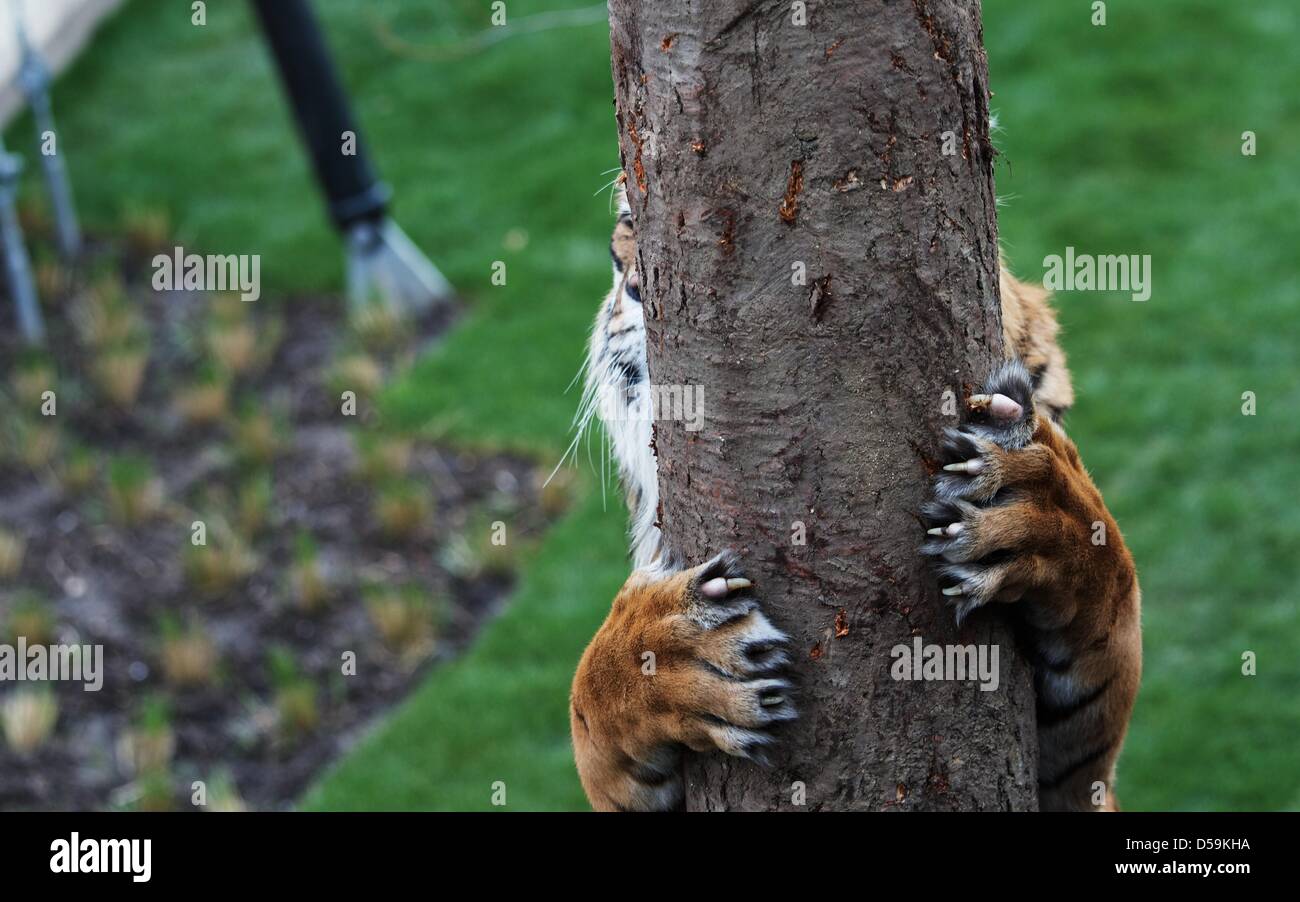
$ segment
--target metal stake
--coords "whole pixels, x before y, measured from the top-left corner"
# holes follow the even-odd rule
[[[43,321],[33,282],[31,266],[16,209],[16,197],[23,164],[20,157],[8,153],[0,138],[0,241],[3,245],[6,276],[10,292],[16,306],[19,328],[24,341],[30,345],[43,345],[45,336]]]
[[[25,26],[21,0],[14,0],[12,5],[22,56],[19,78],[22,89],[33,114],[37,132],[37,147],[54,212],[59,248],[65,259],[74,259],[82,248],[82,238],[73,200],[71,187],[61,155],[58,151],[58,140],[53,118],[49,90],[51,80],[49,71],[38,51],[30,41]],[[44,144],[46,134],[55,138],[55,152],[46,154]]]

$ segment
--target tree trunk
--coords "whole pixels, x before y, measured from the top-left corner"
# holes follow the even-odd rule
[[[692,756],[686,765],[690,809],[1035,809],[1037,756],[1031,675],[998,611],[976,612],[960,631],[918,549],[924,535],[918,519],[943,427],[955,424],[965,396],[1003,358],[987,83],[978,0],[827,2],[792,2],[609,0],[620,146],[638,245],[652,385],[702,393],[703,429],[658,415],[655,432],[661,496],[660,520],[668,546],[695,563],[728,546],[739,551],[771,618],[793,637],[800,714],[767,769],[720,755]],[[997,691],[982,691],[974,681],[901,681],[891,677],[892,648],[922,643],[998,646],[1000,670]]]

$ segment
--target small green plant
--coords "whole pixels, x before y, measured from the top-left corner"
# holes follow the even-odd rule
[[[129,299],[120,276],[114,272],[106,272],[98,277],[78,298],[72,309],[72,320],[80,343],[88,348],[100,350],[124,345],[134,340],[146,339],[144,343],[147,349],[147,324],[136,307]]]
[[[134,205],[122,211],[120,228],[128,249],[134,255],[143,256],[151,254],[163,248],[170,238],[172,228],[169,214],[164,209]]]
[[[37,292],[39,297],[46,300],[63,298],[73,285],[73,278],[71,272],[55,259],[45,259],[36,264],[34,273]]]
[[[240,794],[234,781],[228,771],[221,770],[215,773],[207,781],[206,804],[201,810],[212,812],[242,812],[247,810],[247,806]]]
[[[219,518],[209,518],[205,545],[194,545],[188,538],[185,547],[185,571],[189,584],[200,594],[209,597],[221,596],[231,591],[256,569],[256,558],[245,542]]]
[[[344,391],[354,391],[360,396],[374,396],[383,385],[383,371],[379,363],[373,358],[363,353],[350,353],[339,359],[334,366],[330,382],[332,391],[336,395]]]
[[[175,406],[182,418],[192,426],[205,426],[221,421],[228,415],[230,408],[230,385],[229,376],[216,366],[204,366],[191,382],[178,388],[174,397]]]
[[[19,573],[26,552],[26,539],[19,533],[0,527],[0,580],[10,580]]]
[[[209,326],[208,339],[209,350],[214,360],[226,371],[234,375],[244,374],[254,367],[258,360],[258,349],[257,334],[252,324],[245,319],[233,322],[214,322]]]
[[[175,751],[175,739],[170,708],[162,696],[152,695],[144,698],[131,726],[122,732],[117,744],[118,763],[128,775],[137,776],[167,772]]]
[[[28,755],[40,748],[49,740],[58,718],[58,703],[53,693],[47,688],[20,688],[7,695],[0,704],[0,719],[6,743],[18,755]]]
[[[444,546],[441,556],[441,562],[448,571],[464,579],[502,578],[513,572],[516,566],[516,547],[503,521],[491,520],[488,514],[480,513],[470,519],[463,532],[453,536]]]
[[[255,319],[252,312],[255,306],[244,301],[238,292],[220,292],[212,295],[207,325],[209,350],[214,358],[233,374],[239,375],[263,368],[270,362],[282,338],[284,325],[280,316],[259,306],[259,314]]]
[[[142,812],[164,812],[176,810],[176,796],[172,778],[169,768],[144,772],[133,784],[134,796],[133,809]]]
[[[149,357],[149,348],[147,338],[131,338],[118,343],[108,345],[96,351],[91,363],[91,374],[100,396],[114,406],[124,408],[132,406],[140,394]]]
[[[262,369],[270,364],[283,338],[284,328],[284,320],[275,312],[265,312],[259,318],[257,332],[257,345],[254,364],[254,369]]]
[[[19,593],[7,620],[5,633],[10,643],[16,643],[19,637],[23,637],[29,646],[47,645],[54,641],[57,623],[53,608],[45,598],[30,589]]]
[[[130,407],[138,397],[150,357],[150,333],[146,322],[133,302],[128,297],[120,277],[114,273],[107,273],[97,278],[89,288],[82,292],[72,311],[73,323],[80,342],[90,353],[89,371],[97,391],[102,399],[117,407]]]
[[[208,320],[211,325],[228,325],[246,322],[251,318],[251,305],[243,300],[239,292],[235,291],[222,291],[209,294]]]
[[[164,500],[163,482],[154,473],[151,465],[147,459],[132,455],[123,455],[113,459],[108,463],[107,480],[107,498],[110,515],[119,523],[126,526],[135,526],[158,515],[162,511]]]
[[[395,480],[386,483],[376,491],[371,510],[385,537],[396,540],[409,540],[427,530],[434,506],[430,492],[423,485],[407,480]]]
[[[319,551],[313,538],[308,533],[301,533],[296,537],[294,560],[291,566],[289,575],[291,596],[297,608],[304,613],[311,614],[319,612],[328,602],[332,593],[332,587],[320,559]]]
[[[60,432],[54,417],[18,416],[12,419],[7,430],[16,451],[17,461],[25,467],[33,471],[42,471],[53,463],[59,449],[60,441]]]
[[[418,586],[396,586],[374,585],[363,592],[366,609],[371,621],[384,644],[393,653],[408,660],[425,657],[433,645],[436,637],[435,622],[436,608],[426,590]]]
[[[268,666],[275,691],[274,703],[281,735],[286,739],[292,740],[310,733],[316,729],[320,719],[317,690],[308,678],[302,675],[292,652],[283,646],[274,646],[268,652]]]
[[[257,536],[267,525],[273,501],[273,484],[269,471],[263,471],[250,476],[241,483],[237,497],[237,525],[242,534],[250,536]]]
[[[58,476],[64,490],[70,495],[79,495],[87,491],[93,484],[97,475],[97,459],[94,453],[84,446],[72,443],[64,452],[58,471]]]
[[[217,658],[216,647],[208,632],[197,619],[183,624],[173,615],[164,615],[160,623],[161,646],[160,651],[161,666],[164,677],[169,684],[178,688],[190,688],[208,685],[213,682],[216,670]]]
[[[357,436],[357,474],[363,479],[372,484],[380,484],[403,477],[409,468],[413,447],[412,441],[407,437],[367,433]]]
[[[256,465],[265,465],[270,463],[282,445],[282,435],[285,428],[270,411],[251,403],[243,404],[235,422],[234,437],[237,450],[241,459],[248,463]]]
[[[351,314],[350,321],[353,330],[362,346],[371,351],[382,351],[394,347],[402,336],[404,328],[409,324],[390,304],[380,302],[366,304]]]
[[[57,378],[55,366],[47,353],[37,350],[28,350],[20,354],[17,362],[10,376],[10,384],[16,401],[25,412],[33,415],[38,412],[45,392],[55,390]]]

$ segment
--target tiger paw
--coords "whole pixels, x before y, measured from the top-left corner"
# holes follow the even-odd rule
[[[1023,366],[1015,361],[1003,365],[980,392],[971,396],[963,425],[947,430],[942,448],[943,468],[934,480],[933,498],[921,509],[928,536],[921,551],[935,560],[943,594],[954,605],[959,622],[973,610],[992,601],[1018,601],[1028,593],[1039,593],[1061,608],[1060,617],[1073,616],[1073,602],[1094,583],[1109,578],[1108,562],[1117,550],[1104,541],[1107,532],[1118,534],[1101,498],[1082,465],[1075,447],[1060,427],[1034,410],[1032,380]],[[1054,614],[1041,610],[1037,619],[1052,621]]]
[[[679,753],[683,747],[698,751],[720,750],[730,755],[763,761],[776,738],[775,729],[796,717],[788,676],[787,638],[764,615],[735,554],[726,551],[700,566],[684,570],[647,569],[633,573],[615,600],[611,613],[584,655],[574,682],[571,716],[580,774],[590,798],[611,808],[670,808],[680,797]]]

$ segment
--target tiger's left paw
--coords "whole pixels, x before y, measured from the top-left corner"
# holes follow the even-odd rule
[[[1068,586],[1065,596],[1055,595],[1051,603],[1069,607],[1086,580],[1106,578],[1105,558],[1111,551],[1103,541],[1113,523],[1074,446],[1061,428],[1034,411],[1032,380],[1022,364],[1015,360],[1003,365],[980,392],[969,397],[964,425],[947,430],[942,450],[943,470],[934,478],[933,499],[921,509],[928,535],[921,552],[935,559],[943,594],[953,602],[959,622],[976,608],[992,601],[1017,601],[1030,592]],[[1061,610],[1060,616],[1066,619],[1073,611]]]

